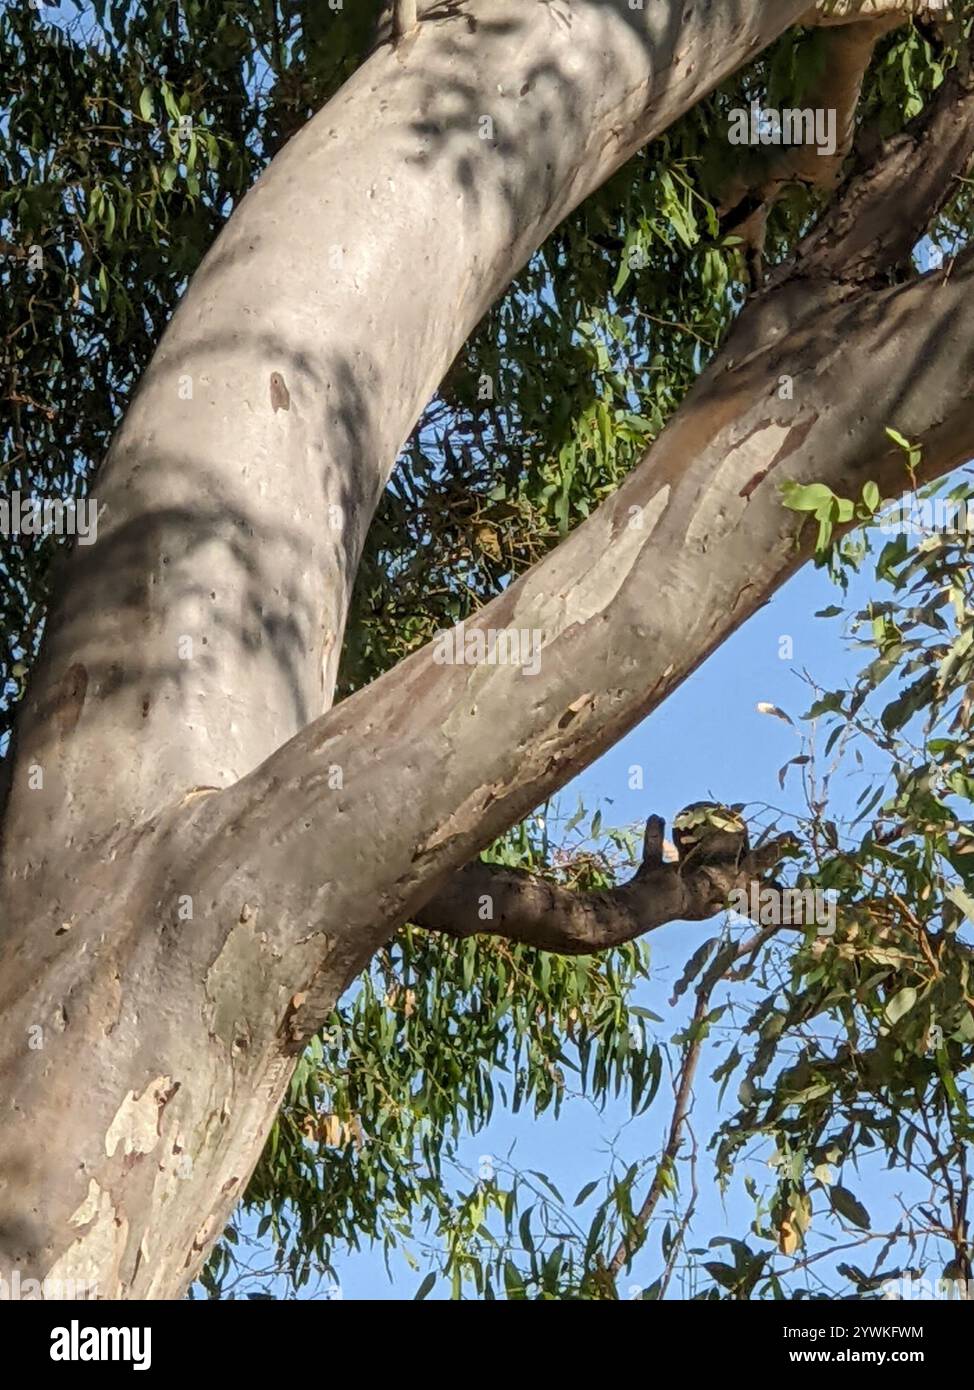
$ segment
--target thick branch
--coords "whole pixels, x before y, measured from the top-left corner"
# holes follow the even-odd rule
[[[867,278],[906,261],[917,243],[944,206],[957,193],[957,180],[966,173],[974,153],[974,82],[958,70],[947,78],[930,108],[916,117],[904,131],[889,140],[867,168],[853,174],[842,196],[804,242],[795,261],[775,276],[783,281],[798,264],[801,274],[837,277],[850,281]]]
[[[77,844],[96,828],[143,819],[196,788],[231,785],[330,705],[349,598],[367,528],[401,447],[465,339],[552,228],[629,157],[787,29],[803,9],[802,0],[693,6],[670,0],[635,9],[625,0],[576,0],[561,6],[514,0],[464,0],[463,4],[424,5],[404,63],[401,47],[382,43],[332,100],[283,148],[230,219],[176,311],[94,485],[101,512],[96,545],[75,548],[48,616],[43,649],[18,724],[18,763],[4,832],[9,863],[37,862],[37,843]],[[112,796],[94,801],[79,795],[95,768],[111,768]],[[26,787],[31,765],[44,767],[43,787]]]
[[[886,18],[846,24],[828,31],[823,67],[815,87],[803,102],[807,109],[835,114],[835,151],[827,156],[814,143],[800,143],[782,147],[760,147],[739,162],[729,183],[719,191],[719,212],[724,230],[744,233],[750,219],[765,216],[788,183],[801,182],[811,187],[832,188],[853,145],[856,115],[864,76],[879,38],[902,21]]]
[[[232,217],[178,307],[93,489],[102,510],[96,545],[76,548],[63,575],[21,717],[3,838],[0,1184],[0,1267],[98,1282],[102,1296],[176,1296],[194,1275],[254,1165],[293,1067],[290,1052],[397,923],[493,837],[469,838],[466,767],[440,774],[472,692],[448,678],[435,716],[425,699],[410,708],[417,665],[401,668],[336,735],[347,775],[336,783],[289,738],[318,739],[327,710],[362,541],[399,449],[465,339],[547,234],[621,163],[785,30],[804,8],[804,0],[630,3],[626,0],[467,0],[430,6],[403,45],[381,44],[332,101],[284,147]],[[416,847],[445,823],[441,794],[456,798],[459,857]],[[281,799],[298,763],[302,785],[282,818]],[[313,884],[307,859],[314,844],[319,875]],[[26,1042],[44,1024],[43,1052]],[[276,749],[281,779],[263,763]]]
[[[632,880],[606,891],[578,892],[528,872],[476,861],[463,867],[436,896],[414,915],[414,921],[426,929],[461,938],[485,933],[562,954],[587,954],[617,946],[675,920],[701,921],[723,910],[734,888],[747,889],[752,881],[761,879],[780,857],[789,842],[785,836],[742,855],[724,855],[708,861],[695,853],[675,863],[664,863],[660,854],[649,852]],[[662,833],[662,819],[652,816],[647,824],[647,841]]]
[[[427,902],[465,862],[628,731],[776,590],[810,552],[811,535],[796,543],[796,520],[779,504],[779,481],[824,482],[841,496],[856,496],[867,479],[891,496],[906,485],[902,453],[885,434],[889,425],[924,446],[923,477],[945,472],[974,454],[974,259],[968,256],[946,277],[935,275],[904,285],[845,284],[839,276],[796,274],[750,303],[722,354],[704,374],[649,456],[616,494],[549,556],[467,624],[466,631],[540,634],[540,671],[529,676],[515,665],[465,664],[444,664],[428,647],[312,725],[246,780],[196,809],[191,835],[214,837],[207,859],[239,858],[253,893],[281,905],[281,932],[308,941],[308,922],[340,922],[349,978],[396,926]],[[316,999],[311,990],[294,1038],[316,1027]],[[342,770],[343,790],[329,790],[329,768]]]
[[[736,234],[762,256],[768,212],[789,183],[800,182],[811,188],[830,189],[835,185],[854,146],[857,113],[863,82],[878,41],[887,33],[920,15],[928,19],[948,19],[948,6],[939,0],[921,5],[910,0],[839,0],[838,5],[819,0],[819,4],[805,15],[802,22],[813,27],[826,27],[826,45],[822,67],[814,89],[805,97],[805,108],[814,112],[823,111],[834,116],[835,151],[826,155],[816,143],[806,141],[784,147],[760,147],[752,153],[743,152],[734,172],[717,194],[723,231]]]
[[[632,881],[607,892],[578,894],[541,877],[476,861],[464,867],[416,916],[418,924],[456,936],[490,933],[562,953],[594,951],[623,943],[673,920],[696,920],[709,917],[722,906],[706,881],[696,881],[691,868],[647,859]],[[838,269],[844,278],[861,278],[903,260],[954,189],[954,179],[969,163],[974,137],[974,94],[955,73],[945,83],[933,107],[888,145],[870,169],[851,178],[843,197],[804,244],[799,259],[802,274],[834,275]],[[755,870],[752,865],[725,887],[744,886]],[[655,816],[647,823],[647,842],[652,829],[662,835],[662,822]],[[795,262],[778,272],[778,284],[794,273]],[[862,26],[850,25],[838,33],[847,34]],[[487,904],[492,918],[482,919]]]

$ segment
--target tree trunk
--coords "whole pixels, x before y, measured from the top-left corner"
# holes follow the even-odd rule
[[[942,111],[935,146],[918,139],[849,191],[837,220],[809,244],[798,272],[756,300],[651,455],[603,508],[468,626],[542,633],[541,669],[439,664],[427,649],[328,714],[348,599],[366,529],[398,450],[464,337],[550,229],[627,156],[785,28],[808,1],[650,6],[642,13],[617,0],[558,6],[487,0],[418,27],[405,53],[384,45],[276,160],[230,221],[179,307],[94,489],[105,509],[97,545],[72,554],[22,713],[4,826],[0,1068],[0,1272],[96,1285],[101,1297],[178,1297],[191,1281],[247,1181],[303,1043],[380,944],[491,839],[633,726],[779,585],[804,556],[775,490],[783,475],[855,492],[866,477],[892,487],[901,466],[886,425],[923,442],[930,472],[957,464],[973,449],[971,261],[942,278],[890,287],[891,225],[911,226],[911,200],[893,195],[910,178],[917,218],[926,217],[970,152],[968,98],[953,128]],[[901,345],[921,322],[925,344],[912,359]],[[477,135],[483,115],[495,119],[493,140]],[[795,379],[794,399],[780,398],[781,377]],[[938,158],[932,190],[919,176]]]

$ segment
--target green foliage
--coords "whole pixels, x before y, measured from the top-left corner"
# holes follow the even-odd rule
[[[810,514],[818,523],[815,551],[816,560],[821,563],[830,559],[834,527],[847,525],[854,520],[868,520],[875,512],[879,499],[876,483],[867,483],[863,486],[861,499],[858,504],[849,499],[837,497],[832,490],[823,484],[802,485],[787,480],[780,487],[782,502],[785,507],[800,514]]]
[[[806,1229],[830,1216],[845,1228],[873,1231],[868,1212],[858,1198],[832,1175],[833,1164],[851,1175],[877,1148],[899,1175],[921,1175],[929,1203],[923,1216],[907,1204],[896,1239],[872,1236],[888,1264],[883,1277],[894,1277],[922,1243],[917,1233],[930,1223],[947,1244],[958,1241],[957,1213],[966,1203],[974,1027],[971,930],[974,857],[971,707],[974,676],[974,588],[970,579],[974,540],[968,531],[936,532],[910,546],[902,535],[881,545],[879,518],[866,529],[866,545],[876,543],[875,580],[889,594],[850,616],[851,639],[871,658],[849,690],[819,693],[809,712],[829,766],[819,775],[810,755],[801,769],[812,813],[806,829],[805,881],[837,895],[837,926],[832,936],[809,933],[781,959],[772,946],[762,967],[762,997],[741,1028],[744,1045],[734,1047],[742,1110],[722,1126],[717,1145],[717,1164],[728,1180],[741,1153],[758,1138],[773,1139],[779,1172],[776,1205],[762,1207],[765,1233],[807,1203]],[[855,814],[844,825],[825,818],[829,782],[852,759],[863,783]],[[974,493],[964,484],[948,489],[951,499],[965,503]],[[874,1277],[853,1279],[860,1292],[876,1285]],[[788,1064],[781,1066],[784,1040],[792,1042]],[[773,968],[781,973],[768,989]]]

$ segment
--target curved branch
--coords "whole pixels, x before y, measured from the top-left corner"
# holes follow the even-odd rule
[[[957,180],[966,173],[974,153],[974,80],[958,68],[947,77],[931,106],[885,143],[874,159],[861,169],[854,170],[834,207],[830,209],[804,241],[799,257],[772,277],[774,283],[786,278],[799,265],[802,276],[820,275],[852,281],[863,280],[903,263],[957,189]]]
[[[420,21],[398,44],[381,43],[326,106],[283,147],[234,213],[191,280],[97,476],[98,539],[70,554],[18,723],[18,765],[43,765],[44,787],[13,794],[4,832],[15,862],[31,859],[36,838],[51,834],[62,846],[93,828],[140,820],[199,786],[228,786],[330,706],[352,586],[368,527],[404,441],[470,332],[553,228],[630,156],[788,28],[804,8],[803,0],[692,6],[669,0],[635,9],[625,0],[580,0],[554,5],[508,0],[397,6],[405,22]],[[95,765],[115,768],[110,808],[74,795]],[[81,669],[87,692],[67,727],[56,713],[64,674]],[[486,116],[494,138],[481,138]]]
[[[902,454],[885,433],[891,425],[924,449],[918,476],[925,480],[959,465],[974,453],[974,256],[961,257],[949,276],[934,274],[909,283],[843,282],[841,265],[822,252],[821,275],[806,275],[800,257],[790,277],[749,302],[725,348],[699,379],[680,411],[619,491],[543,560],[467,623],[465,629],[540,634],[540,668],[529,676],[515,664],[441,663],[435,642],[314,722],[236,786],[187,808],[187,875],[199,885],[214,871],[225,892],[227,854],[236,859],[242,900],[273,901],[280,936],[318,959],[340,921],[341,956],[320,977],[354,976],[364,960],[477,853],[631,729],[794,572],[813,548],[810,535],[796,540],[797,520],[780,505],[779,480],[823,483],[841,496],[856,496],[868,478],[888,497],[907,486]],[[328,993],[314,986],[290,1027],[296,1046],[319,1026]],[[974,112],[967,112],[965,141],[955,141],[952,158],[965,158],[974,135]],[[589,920],[571,928],[576,943],[600,938]],[[901,342],[923,330],[917,353],[905,354]],[[308,922],[320,922],[326,935],[315,949]],[[538,909],[533,908],[527,925],[537,935]],[[859,213],[870,206],[865,186]]]
[[[789,183],[800,182],[810,187],[828,189],[837,183],[843,164],[853,148],[856,115],[864,77],[879,39],[902,20],[885,18],[845,24],[828,31],[822,72],[814,89],[807,95],[806,106],[813,111],[835,113],[835,151],[824,155],[816,144],[801,143],[780,147],[762,147],[740,162],[731,180],[720,190],[718,211],[724,231],[742,234],[753,218],[756,222],[760,209],[762,226],[769,209]]]
[[[559,954],[587,954],[623,944],[671,922],[704,920],[723,910],[733,889],[747,889],[752,881],[763,878],[792,843],[787,835],[770,841],[752,851],[713,858],[694,852],[674,863],[663,862],[661,852],[663,820],[653,815],[647,822],[644,858],[635,875],[626,883],[604,891],[579,892],[526,871],[475,861],[462,868],[412,919],[425,929],[464,939],[479,934],[497,936]]]
[[[733,174],[718,192],[718,213],[724,233],[735,232],[758,258],[758,280],[762,278],[761,262],[768,212],[789,184],[795,183],[826,190],[834,187],[854,146],[857,114],[864,79],[878,42],[885,34],[917,17],[937,21],[950,18],[949,6],[942,0],[921,3],[917,0],[821,0],[801,18],[803,25],[825,29],[826,37],[822,67],[817,83],[806,99],[806,108],[835,115],[835,149],[827,155],[815,143],[798,143],[782,148],[760,149],[740,160]]]

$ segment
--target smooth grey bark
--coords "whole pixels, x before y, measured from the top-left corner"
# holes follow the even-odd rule
[[[392,30],[394,38],[398,41],[409,35],[417,27],[417,0],[393,0]]]
[[[624,0],[470,0],[460,8],[421,6],[421,22],[406,44],[382,44],[332,101],[280,153],[232,217],[181,301],[93,488],[103,508],[97,545],[76,549],[62,578],[20,720],[2,843],[4,913],[0,930],[0,1265],[34,1276],[97,1282],[102,1296],[175,1297],[193,1278],[251,1172],[291,1072],[305,982],[334,1000],[362,959],[359,940],[316,910],[296,931],[288,909],[271,904],[243,852],[250,828],[221,821],[222,867],[194,819],[217,789],[235,784],[330,705],[347,604],[367,526],[400,447],[465,337],[547,233],[633,152],[784,30],[803,8],[802,0],[666,2],[635,10]],[[361,868],[382,836],[365,810],[354,861]],[[291,835],[264,825],[275,857]],[[387,922],[383,888],[366,913]]]
[[[508,666],[437,665],[435,645],[425,649],[303,731],[248,778],[193,808],[194,838],[206,847],[189,872],[192,882],[225,882],[230,843],[239,866],[237,897],[274,900],[286,938],[321,922],[303,982],[284,1029],[297,1045],[320,1024],[338,982],[351,980],[395,925],[421,910],[473,855],[624,734],[663,699],[808,557],[810,538],[798,538],[796,517],[781,507],[777,486],[784,477],[827,483],[840,495],[856,496],[867,479],[896,495],[906,482],[902,453],[885,434],[888,425],[924,445],[923,477],[949,470],[974,451],[974,260],[967,256],[948,273],[890,286],[884,267],[899,260],[951,187],[952,172],[968,165],[974,140],[974,98],[947,90],[929,130],[893,142],[874,167],[852,182],[830,219],[809,238],[791,271],[748,307],[723,352],[703,376],[647,458],[615,495],[548,557],[468,623],[466,628],[544,632],[540,671],[534,676]],[[782,378],[794,383],[793,399],[780,397]]]
[[[465,628],[543,630],[541,669],[535,678],[509,667],[436,665],[433,648],[424,649],[317,721],[236,786],[199,804],[195,834],[210,845],[192,871],[208,883],[233,850],[241,865],[239,882],[285,906],[292,934],[310,920],[345,924],[338,938],[322,925],[319,960],[290,1031],[297,1037],[310,1035],[330,1006],[333,975],[350,980],[397,923],[413,915],[473,855],[631,729],[669,694],[809,556],[809,541],[797,541],[795,515],[782,510],[776,484],[785,477],[826,483],[840,495],[856,495],[869,479],[891,494],[904,487],[902,454],[884,433],[887,423],[925,444],[925,469],[935,473],[959,465],[974,449],[974,261],[966,257],[949,278],[831,298],[823,283],[789,284],[750,315],[643,464],[602,508],[539,566],[484,609]],[[776,391],[782,374],[801,383],[794,402],[778,402]],[[915,359],[901,345],[919,322],[927,340]],[[328,777],[341,768],[343,790],[331,790]]]
[[[797,0],[652,3],[640,11],[619,0],[473,0],[459,11],[424,16],[406,56],[383,44],[318,115],[285,146],[240,205],[196,274],[156,353],[96,482],[102,514],[98,544],[75,552],[49,617],[44,650],[18,731],[21,765],[43,765],[44,789],[12,788],[12,852],[40,864],[38,830],[59,847],[103,815],[77,795],[80,787],[112,777],[112,815],[125,826],[200,786],[228,786],[330,705],[349,596],[371,515],[404,441],[471,329],[551,229],[630,155],[785,29],[803,7]]]
[[[426,650],[328,714],[336,655],[365,527],[398,448],[465,334],[546,232],[630,152],[787,25],[803,5],[658,5],[641,14],[609,0],[564,5],[486,0],[435,22],[425,17],[405,58],[383,48],[273,164],[228,225],[178,311],[95,488],[108,510],[98,545],[72,559],[18,729],[18,752],[4,826],[0,990],[0,1263],[29,1276],[96,1281],[103,1297],[176,1297],[193,1277],[247,1180],[303,1042],[382,941],[496,835],[632,726],[793,571],[803,555],[775,492],[783,472],[843,489],[897,480],[899,458],[883,432],[888,423],[925,444],[929,469],[947,469],[973,448],[971,265],[904,287],[883,283],[887,244],[849,280],[823,233],[815,272],[799,271],[750,305],[729,345],[626,487],[547,559],[480,614],[474,626],[543,629],[542,671],[437,665]],[[485,149],[470,128],[493,101],[503,140]],[[891,208],[852,190],[883,234]],[[322,279],[331,245],[343,250],[342,273]],[[901,346],[919,322],[929,335],[912,357]],[[796,378],[794,401],[777,398],[780,375]],[[334,534],[321,525],[332,505],[341,509]],[[179,397],[180,378],[193,378],[192,401]]]

